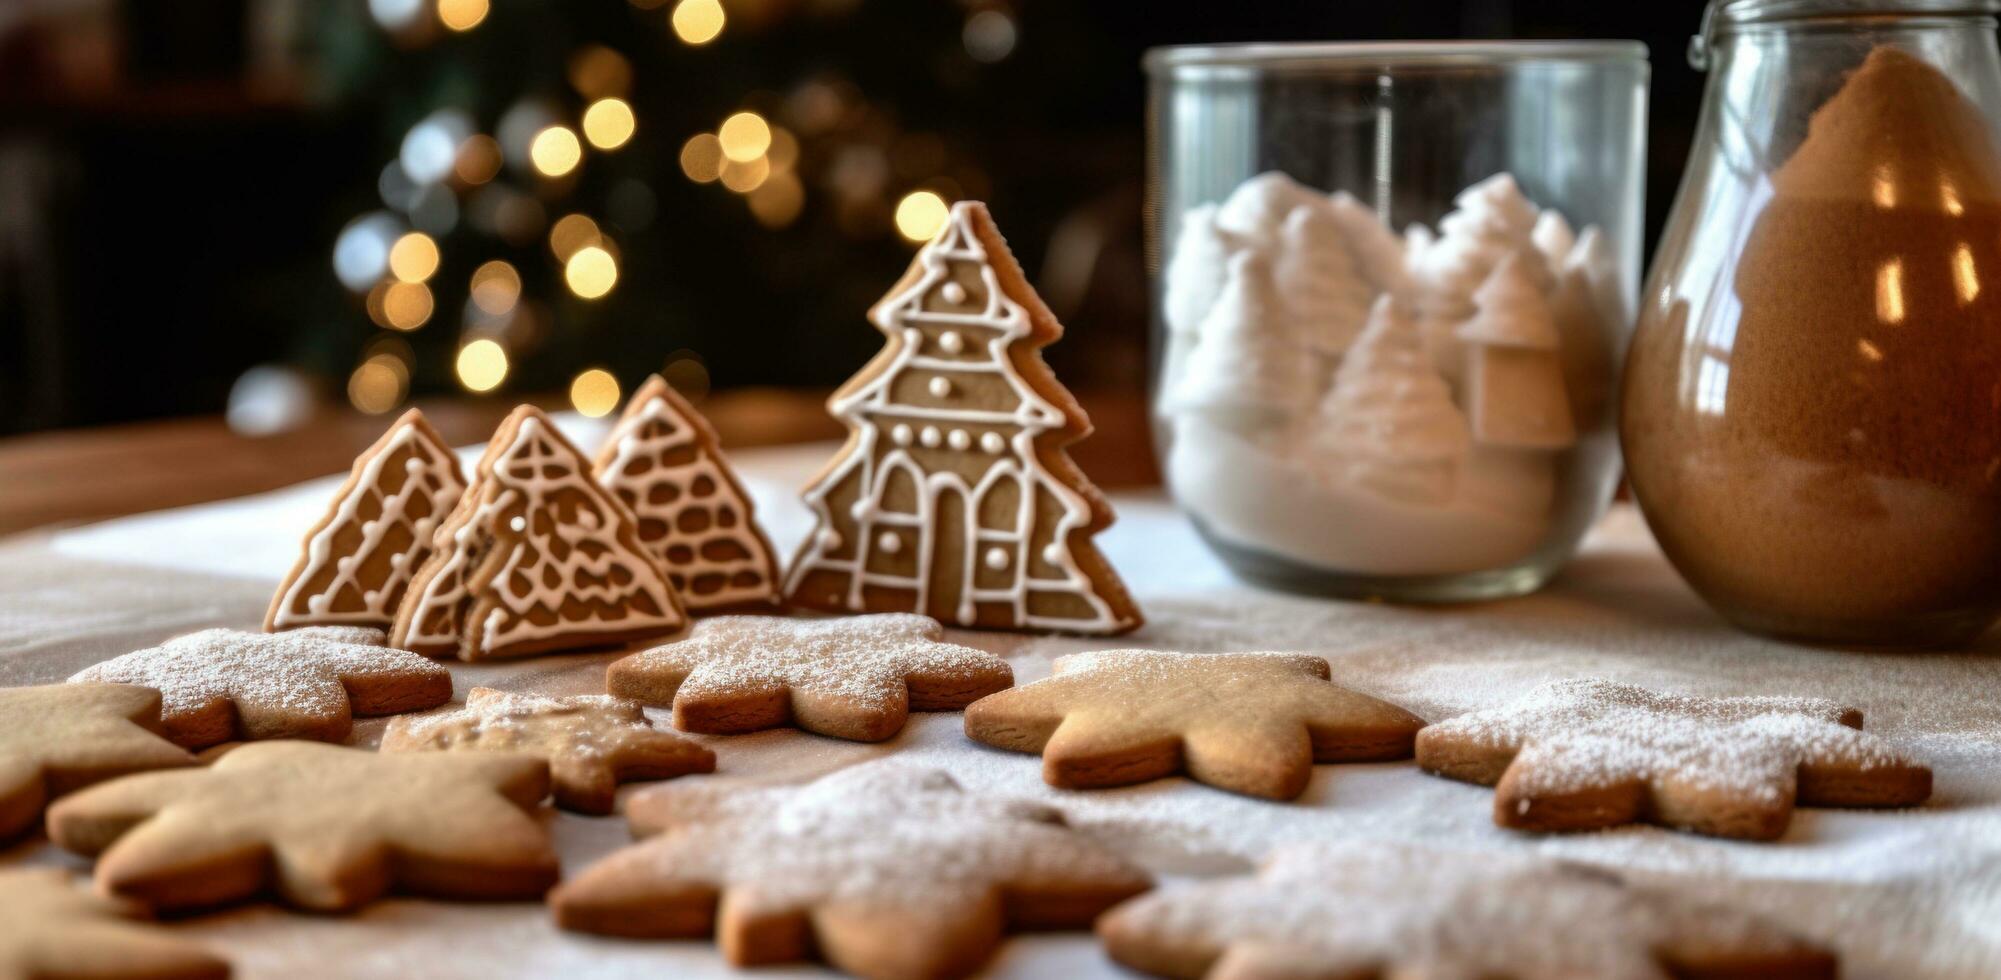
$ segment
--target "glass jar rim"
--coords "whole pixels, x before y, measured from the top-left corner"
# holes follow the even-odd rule
[[[1458,41],[1266,42],[1162,46],[1146,50],[1142,62],[1148,73],[1164,72],[1186,67],[1429,67],[1531,62],[1582,62],[1647,61],[1648,46],[1637,40],[1531,40],[1527,41]]]
[[[1745,25],[1800,19],[1911,15],[1916,16],[1987,15],[2001,12],[2001,0],[1713,0],[1705,16],[1717,29]]]

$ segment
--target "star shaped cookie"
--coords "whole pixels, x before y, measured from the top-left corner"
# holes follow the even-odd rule
[[[471,690],[464,708],[421,716],[403,716],[392,720],[380,746],[385,753],[433,750],[525,753],[545,758],[551,765],[556,805],[581,813],[608,814],[613,810],[617,785],[622,781],[670,778],[686,774],[714,772],[715,753],[692,741],[650,725],[639,703],[606,695],[551,697],[506,692],[482,687]]]
[[[1823,699],[1762,697],[1708,698],[1664,694],[1601,679],[1569,679],[1544,685],[1510,705],[1460,716],[1428,727],[1417,737],[1416,756],[1421,768],[1450,778],[1497,787],[1493,814],[1498,825],[1530,831],[1576,831],[1643,821],[1723,837],[1769,841],[1785,833],[1795,804],[1862,807],[1913,806],[1930,797],[1931,770],[1890,750],[1882,741],[1861,731],[1862,713]]]
[[[195,764],[192,754],[160,736],[160,693],[149,688],[118,684],[58,684],[0,689],[0,842],[34,827],[48,801],[91,784],[128,773]]]
[[[182,746],[199,748],[234,739],[303,738],[339,742],[350,734],[353,715],[386,715],[433,707],[451,699],[452,681],[447,669],[417,654],[383,646],[382,631],[353,627],[309,627],[271,634],[212,629],[176,637],[158,646],[133,652],[79,671],[69,680],[141,684],[159,689],[163,702],[161,718],[164,734]]]
[[[49,835],[60,847],[95,858],[99,890],[134,899],[156,909],[205,908],[244,901],[267,892],[296,907],[330,912],[358,907],[391,890],[451,898],[528,898],[541,895],[557,878],[557,862],[546,831],[534,812],[549,790],[548,765],[534,756],[479,753],[385,754],[302,741],[271,741],[238,746],[206,768],[132,775],[70,795],[49,809]]]
[[[1005,930],[1083,928],[1105,909],[1151,886],[1145,873],[1063,824],[1059,811],[1029,801],[968,795],[944,772],[889,763],[854,766],[804,785],[776,786],[721,780],[672,784],[643,792],[628,802],[634,831],[658,835],[613,854],[560,886],[549,896],[559,925],[567,929],[621,936],[692,938],[713,934],[726,960],[741,967],[823,958],[838,968],[863,977],[949,977],[972,973],[990,956]]]
[[[56,868],[22,868],[0,871],[0,977],[46,980],[220,980],[231,975],[228,963],[199,946],[139,921],[142,911],[120,901],[99,896],[71,881],[67,872]]]
[[[1479,977],[1665,980],[1671,976],[1831,980],[1836,974],[1836,957],[1754,917],[1662,892],[1630,887],[1606,871],[1525,856],[1437,851],[1406,844],[1356,840],[1297,845],[1275,851],[1258,873],[1157,891],[1124,904],[1098,920],[1097,931],[1112,958],[1131,968],[1166,977],[1411,978]]]
[[[1058,787],[1089,788],[1132,784],[1184,772],[1201,783],[1261,798],[1294,799],[1305,790],[1315,762],[1374,761],[1407,758],[1422,720],[1398,707],[1333,684],[1327,662],[1316,656],[1270,653],[1191,654],[1115,649],[1058,658],[1053,677],[986,697],[965,710],[966,735],[995,747],[1043,755],[1045,782]]]
[[[613,662],[606,675],[609,693],[661,707],[672,703],[675,726],[688,732],[736,734],[791,724],[818,734],[860,741],[885,740],[903,729],[909,711],[952,711],[1012,684],[1012,670],[1001,658],[980,650],[943,642],[941,625],[928,617],[899,613],[812,620],[762,616],[726,616],[699,621],[687,638]]]

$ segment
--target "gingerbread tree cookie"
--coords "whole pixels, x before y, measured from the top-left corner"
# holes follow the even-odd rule
[[[636,392],[595,460],[597,478],[637,515],[639,538],[663,564],[688,611],[699,613],[750,605],[771,605],[777,601],[779,578],[770,542],[756,523],[752,503],[721,453],[720,441],[706,419],[657,374]]]
[[[1063,447],[1090,434],[1089,419],[1044,363],[1039,349],[1061,337],[1062,327],[1031,288],[983,205],[963,201],[869,318],[888,336],[888,347],[832,396],[828,408],[852,430],[848,444],[803,494],[817,521],[788,572],[787,599],[796,605],[836,611],[917,612],[966,627],[1110,634],[1131,630],[1141,623],[1139,610],[1091,538],[1114,520],[1110,506],[1069,459]]]
[[[608,696],[545,697],[475,687],[462,709],[393,720],[380,745],[384,752],[440,750],[530,754],[546,759],[551,767],[556,805],[582,813],[605,814],[613,811],[617,784],[629,780],[660,779],[715,770],[715,753],[693,741],[652,727],[638,703]]]
[[[1769,840],[1785,833],[1795,804],[1868,807],[1911,806],[1930,797],[1931,772],[1861,731],[1862,713],[1823,699],[1759,697],[1709,698],[1669,695],[1600,679],[1573,679],[1546,684],[1508,706],[1463,715],[1426,728],[1416,739],[1417,762],[1426,770],[1455,779],[1497,786],[1493,816],[1498,825],[1532,831],[1589,830],[1642,821],[1723,837]]]
[[[1596,980],[1665,980],[1669,977],[1833,980],[1836,957],[1755,917],[1661,892],[1633,887],[1599,869],[1523,856],[1448,852],[1380,840],[1294,845],[1274,852],[1255,877],[1237,877],[1159,891],[1123,904],[1098,920],[1097,931],[1114,960],[1138,970],[1165,977],[1414,978],[1592,978]]]
[[[415,575],[391,632],[393,643],[430,655],[453,653],[468,661],[619,644],[676,632],[685,625],[686,615],[664,572],[640,542],[633,513],[592,478],[590,464],[539,409],[523,404],[499,427],[476,471],[474,483],[437,533],[438,550]]]
[[[221,980],[231,974],[227,962],[195,944],[143,923],[143,910],[120,901],[96,895],[72,882],[67,872],[57,868],[19,868],[0,871],[0,977],[28,980]]]
[[[969,795],[942,771],[866,763],[799,786],[771,786],[719,780],[665,786],[642,793],[628,804],[634,831],[659,835],[612,855],[561,885],[549,898],[560,926],[574,930],[634,937],[694,938],[713,934],[726,960],[738,967],[777,964],[819,956],[838,968],[863,977],[947,977],[971,974],[990,956],[1005,930],[1083,928],[1107,907],[1151,887],[1146,874],[1063,824],[1060,811],[1027,801]]]
[[[194,756],[161,736],[161,694],[150,688],[120,684],[59,684],[0,689],[0,842],[34,827],[49,800],[102,780],[134,772],[195,764]]]
[[[72,676],[69,681],[141,684],[158,689],[162,698],[161,723],[163,734],[184,747],[199,748],[234,739],[304,738],[340,742],[350,733],[353,715],[385,715],[430,708],[450,700],[453,680],[445,668],[409,651],[383,647],[381,631],[352,627],[306,627],[272,635],[215,628],[189,634],[88,667]]]
[[[1083,788],[1129,785],[1185,771],[1192,779],[1235,792],[1276,799],[1294,799],[1305,790],[1315,762],[1374,761],[1408,758],[1422,720],[1400,708],[1331,683],[1328,663],[1320,657],[1276,653],[1190,654],[1114,649],[1059,658],[1051,678],[988,696],[965,710],[967,736],[996,747],[1044,755],[1044,781],[1058,787]]]
[[[901,731],[909,711],[957,710],[1012,683],[1012,670],[1005,661],[987,652],[942,641],[943,630],[935,620],[911,614],[882,614],[826,620],[800,620],[777,617],[729,616],[699,621],[689,638],[614,661],[606,673],[609,693],[654,705],[673,705],[675,726],[691,733],[737,734],[790,724],[818,734],[860,741],[881,741]]]
[[[205,768],[127,776],[69,796],[49,809],[51,839],[66,849],[95,858],[99,890],[139,900],[156,909],[208,907],[244,901],[267,891],[300,908],[329,911],[357,908],[395,888],[411,893],[453,898],[527,898],[541,895],[557,878],[557,862],[546,831],[532,812],[549,791],[548,765],[534,756],[475,753],[384,754],[307,742],[258,742],[236,748]]]
[[[337,492],[328,513],[308,532],[299,560],[277,590],[266,616],[265,630],[274,631],[304,626],[347,625],[386,629],[391,625],[410,578],[431,552],[434,529],[458,501],[466,486],[453,452],[418,409],[411,409],[355,461],[349,478]]]

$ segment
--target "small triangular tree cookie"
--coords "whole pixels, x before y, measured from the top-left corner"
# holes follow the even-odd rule
[[[391,633],[392,645],[432,655],[454,653],[468,661],[619,644],[674,633],[686,624],[686,614],[663,569],[640,542],[633,513],[593,479],[589,462],[541,410],[523,404],[500,426],[477,468],[473,484],[437,533],[438,549],[414,577]]]
[[[349,477],[336,493],[328,511],[307,534],[299,560],[275,593],[265,620],[266,632],[309,626],[343,625],[389,628],[412,575],[430,554],[434,530],[457,502],[467,487],[451,449],[418,409],[411,409],[355,461]]]
[[[595,458],[596,477],[637,515],[640,539],[662,563],[688,610],[698,614],[736,607],[770,606],[778,600],[778,572],[769,540],[756,523],[752,502],[722,455],[718,437],[705,418],[657,374],[636,392]]]

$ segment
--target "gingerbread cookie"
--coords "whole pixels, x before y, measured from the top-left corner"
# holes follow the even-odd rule
[[[1918,805],[1930,796],[1931,772],[1861,732],[1862,713],[1823,699],[1758,697],[1710,698],[1669,695],[1599,679],[1572,679],[1547,684],[1508,706],[1463,715],[1429,727],[1417,736],[1416,755],[1421,768],[1451,778],[1497,787],[1493,814],[1498,825],[1540,832],[1588,830],[1644,821],[1721,837],[1767,840],[1783,835],[1795,805],[1886,807]]]
[[[1755,917],[1659,891],[1629,886],[1605,870],[1524,856],[1438,851],[1407,844],[1358,840],[1290,846],[1273,853],[1255,877],[1237,877],[1158,891],[1123,904],[1098,920],[1097,931],[1111,957],[1130,968],[1165,977],[1412,978],[1590,978],[1594,980],[1664,980],[1668,977],[1755,977],[1776,980],[1832,980],[1838,969],[1834,955]]]
[[[818,734],[860,741],[881,741],[903,728],[909,711],[953,711],[1012,684],[1012,670],[1004,660],[983,651],[944,642],[938,622],[910,614],[883,614],[824,620],[800,620],[777,617],[731,616],[700,621],[687,639],[616,660],[607,671],[608,692],[657,706],[673,705],[675,726],[687,732],[737,734],[791,724]]]
[[[955,204],[943,231],[919,252],[905,276],[869,314],[890,343],[830,398],[829,409],[852,430],[847,445],[804,492],[817,523],[788,571],[787,599],[796,605],[833,611],[918,612],[964,627],[1114,634],[1140,625],[1138,608],[1091,538],[1114,520],[1110,505],[1068,458],[1063,448],[1091,433],[1088,417],[1044,363],[1039,349],[1060,338],[1063,328],[1034,292],[982,204]]]
[[[277,590],[264,622],[267,632],[306,626],[345,625],[387,629],[392,623],[410,578],[431,552],[434,531],[467,488],[452,450],[417,409],[411,409],[354,462],[349,478],[336,493],[329,510],[307,534],[299,560]]]
[[[777,602],[779,579],[772,546],[756,522],[753,504],[722,455],[719,439],[705,418],[657,374],[638,389],[595,459],[596,478],[636,514],[640,541],[661,561],[688,611],[699,614],[739,607],[769,607]]]
[[[381,631],[352,627],[307,627],[274,634],[212,629],[190,634],[83,669],[70,678],[71,682],[135,683],[159,689],[162,699],[161,723],[165,735],[182,746],[199,748],[234,739],[305,738],[340,742],[350,733],[353,717],[393,714],[433,707],[451,699],[452,683],[448,670],[409,651],[383,647]]]
[[[633,797],[627,811],[636,831],[658,835],[610,856],[561,885],[549,896],[559,925],[567,929],[630,937],[695,938],[713,934],[727,962],[745,967],[821,958],[847,972],[866,977],[949,977],[970,974],[989,958],[1005,930],[1084,928],[1103,910],[1150,887],[1145,873],[1064,825],[1060,811],[1024,800],[970,796],[942,771],[866,763],[796,787],[718,780],[662,786]]]
[[[539,409],[523,404],[498,428],[476,471],[474,483],[437,532],[437,550],[415,576],[390,634],[394,644],[430,655],[456,654],[467,661],[614,645],[678,632],[687,617],[664,571],[639,542],[634,515],[592,478],[590,464]]]
[[[154,909],[189,909],[237,903],[268,892],[297,907],[328,912],[356,908],[395,888],[408,893],[454,898],[528,898],[541,895],[557,878],[557,862],[546,831],[533,812],[549,790],[549,766],[534,756],[475,753],[383,754],[310,742],[258,742],[235,748],[206,768],[128,776],[70,795],[49,809],[49,835],[63,848],[97,858],[96,877],[100,890],[141,901]]]
[[[1270,653],[1190,654],[1114,649],[1059,658],[1049,679],[991,695],[965,709],[966,735],[995,747],[1042,754],[1044,781],[1061,788],[1087,788],[1126,785],[1184,772],[1199,782],[1252,796],[1293,800],[1305,790],[1315,762],[1381,761],[1408,758],[1423,720],[1393,705],[1333,684],[1326,660],[1314,656]]]
[[[500,752],[537,755],[550,762],[556,805],[581,813],[606,814],[613,810],[617,785],[624,781],[668,778],[715,771],[715,753],[692,741],[651,726],[637,702],[601,695],[556,698],[506,692],[481,687],[472,689],[463,708],[424,716],[394,718],[381,743],[382,752],[401,752],[430,750]]]
[[[124,902],[96,895],[71,880],[68,873],[58,868],[19,868],[0,871],[0,976],[25,980],[220,980],[231,975],[228,963],[198,945],[143,922],[143,910]]]
[[[134,772],[195,764],[193,755],[161,736],[161,695],[151,688],[119,684],[59,684],[0,689],[0,842],[34,827],[48,801],[93,783]]]

